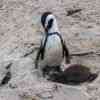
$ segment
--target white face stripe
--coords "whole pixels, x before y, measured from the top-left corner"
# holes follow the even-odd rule
[[[52,15],[48,15],[46,19],[45,26],[46,27],[47,27],[49,20],[52,19],[56,20],[55,16],[51,14]]]
[[[46,28],[50,19],[53,19],[53,24],[50,30],[48,30],[49,33],[58,32],[59,32],[57,23],[56,19],[54,15],[51,14],[47,16],[45,24],[45,26]]]

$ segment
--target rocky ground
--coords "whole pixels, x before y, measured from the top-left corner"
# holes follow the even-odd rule
[[[55,100],[100,100],[100,75],[94,82],[90,83],[85,83],[77,86],[73,86],[65,85],[49,82],[43,79],[37,78],[37,70],[34,69],[34,60],[38,46],[39,46],[43,30],[40,23],[40,18],[41,14],[45,11],[52,11],[55,15],[57,18],[59,25],[60,30],[64,38],[72,56],[72,63],[77,63],[86,65],[94,72],[100,73],[100,16],[100,1],[98,0],[43,0],[0,0],[0,84],[3,78],[7,75],[9,78],[8,84],[2,85],[1,83],[0,86],[0,100]],[[83,54],[86,53],[86,55]]]

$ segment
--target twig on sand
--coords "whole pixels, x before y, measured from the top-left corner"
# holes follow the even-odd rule
[[[85,56],[91,54],[97,54],[95,52],[91,51],[84,51],[86,52],[81,52],[70,54],[70,56]]]
[[[0,84],[0,86],[6,85],[9,81],[11,78],[11,73],[12,72],[8,71],[5,76],[2,80]]]
[[[73,9],[68,11],[67,12],[67,16],[70,16],[83,10],[81,9]]]
[[[35,48],[31,50],[31,51],[24,54],[23,57],[26,57],[30,55],[35,52],[35,51],[39,49],[40,48],[36,47]]]

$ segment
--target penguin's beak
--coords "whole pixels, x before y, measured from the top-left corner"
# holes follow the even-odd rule
[[[45,32],[48,33],[48,29],[46,28],[45,27]]]

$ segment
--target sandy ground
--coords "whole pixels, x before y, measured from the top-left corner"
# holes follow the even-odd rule
[[[100,17],[100,0],[46,0],[0,0],[0,82],[5,75],[9,70],[11,73],[11,78],[8,84],[4,85],[5,86],[0,86],[0,100],[55,100],[100,100],[100,76],[92,83],[85,83],[81,85],[77,86],[67,86],[59,84],[48,82],[45,80],[37,78],[37,72],[34,68],[34,59],[36,52],[31,53],[33,54],[27,55],[27,53],[28,53],[39,46],[43,30],[40,23],[40,18],[41,14],[45,11],[52,11],[55,15],[57,18],[59,25],[60,30],[63,36],[70,51],[70,54],[74,54],[79,53],[88,52],[92,51],[94,53],[84,56],[73,56],[72,58],[72,62],[75,63],[80,63],[86,65],[91,68],[92,72],[100,72]],[[71,10],[75,10],[76,9],[82,9],[81,11],[74,14],[68,16],[68,12]],[[7,68],[7,64],[8,66],[11,62],[11,67]]]

